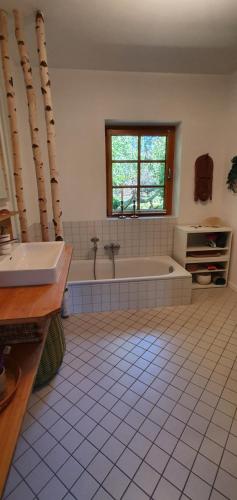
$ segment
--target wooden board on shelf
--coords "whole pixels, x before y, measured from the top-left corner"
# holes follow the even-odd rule
[[[226,269],[222,268],[224,269],[207,270],[209,269],[200,269],[193,271],[191,271],[187,269],[186,270],[192,274],[199,274],[208,273],[206,274],[213,273],[226,272]]]
[[[8,215],[8,217],[4,216],[0,217],[0,224],[4,229],[4,234],[10,234],[11,239],[13,238],[13,234],[12,227],[11,219]]]
[[[214,257],[209,256],[203,257],[198,256],[196,257],[186,257],[185,259],[185,263],[200,263],[200,265],[203,261],[203,263],[220,262],[227,262],[229,261],[229,257],[227,256],[212,256]]]
[[[199,252],[203,251],[208,252],[221,251],[225,251],[229,250],[229,247],[210,247],[206,245],[201,245],[199,246],[188,246],[186,250],[188,252]]]
[[[227,232],[231,233],[232,232],[232,228],[228,226],[215,227],[211,226],[191,225],[179,225],[177,226],[176,226],[178,230],[184,231],[186,233],[213,233],[217,232],[218,233],[223,232]]]
[[[192,289],[210,288],[222,288],[227,286],[227,283],[226,283],[223,285],[216,285],[213,283],[211,283],[207,285],[202,285],[198,283],[192,283]]]
[[[18,212],[16,211],[10,211],[0,210],[0,222],[1,222],[8,219],[12,216],[14,216],[18,214]]]
[[[5,408],[9,405],[12,400],[19,385],[21,376],[21,369],[18,364],[16,360],[11,355],[7,355],[4,362],[5,368],[5,372],[6,382],[5,389],[0,398],[0,413],[5,410]]]
[[[18,361],[17,362],[21,369],[21,378],[16,392],[12,401],[0,414],[0,441],[1,445],[0,464],[0,499],[2,494],[15,449],[17,441],[21,428],[22,423],[27,407],[28,400],[32,391],[32,388],[43,350],[49,324],[48,321],[44,334],[42,343],[32,344],[19,344],[12,347],[11,356]]]

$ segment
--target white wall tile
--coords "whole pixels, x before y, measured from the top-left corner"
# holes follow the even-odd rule
[[[189,304],[191,299],[191,279],[187,278],[174,279],[170,278],[169,280],[165,279],[149,280],[131,281],[127,283],[96,284],[74,285],[69,285],[69,310],[74,313],[85,312],[110,311],[118,309],[137,309],[159,307],[165,305],[180,305]]]
[[[87,259],[92,257],[90,251],[92,247],[91,238],[96,235],[100,240],[98,244],[98,257],[103,258],[108,258],[104,249],[104,245],[113,241],[119,242],[121,247],[119,253],[119,257],[140,256],[165,255],[171,255],[173,242],[173,230],[176,219],[172,217],[170,218],[139,219],[137,220],[128,219],[122,220],[116,219],[92,221],[83,221],[73,222],[67,221],[63,223],[65,240],[73,245],[74,249],[74,258]],[[40,223],[35,223],[30,226],[30,237],[31,241],[41,241]],[[50,239],[54,240],[54,230],[51,222],[49,223],[50,233]]]

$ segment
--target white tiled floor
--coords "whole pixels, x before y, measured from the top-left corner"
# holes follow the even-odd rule
[[[237,294],[228,289],[198,291],[193,294],[193,305],[141,310],[83,314],[71,317],[64,322],[68,349],[59,373],[49,385],[32,395],[3,498],[21,500],[39,499],[66,500],[119,500],[172,500],[181,499],[206,500],[237,499]]]

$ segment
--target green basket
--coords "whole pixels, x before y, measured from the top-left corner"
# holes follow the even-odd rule
[[[47,337],[45,345],[36,377],[34,385],[34,389],[38,388],[47,383],[57,372],[62,362],[66,347],[63,326],[60,315],[56,314],[51,320]]]

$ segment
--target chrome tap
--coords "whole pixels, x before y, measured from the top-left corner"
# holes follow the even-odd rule
[[[106,251],[110,251],[111,255],[112,262],[113,268],[113,277],[115,280],[115,253],[119,253],[118,252],[120,248],[120,244],[111,242],[113,243],[107,244],[104,247],[104,248]]]
[[[94,278],[96,281],[96,260],[98,247],[97,243],[99,242],[99,238],[95,237],[93,237],[92,236],[91,241],[93,244],[94,261],[93,270]]]
[[[111,254],[112,253],[116,250],[119,250],[120,248],[120,244],[116,243],[115,243],[111,242],[113,243],[107,244],[104,246],[105,251],[106,250],[111,250]]]
[[[99,238],[95,237],[93,237],[92,236],[91,241],[93,244],[93,248],[97,250],[98,248],[97,243],[99,242]]]

